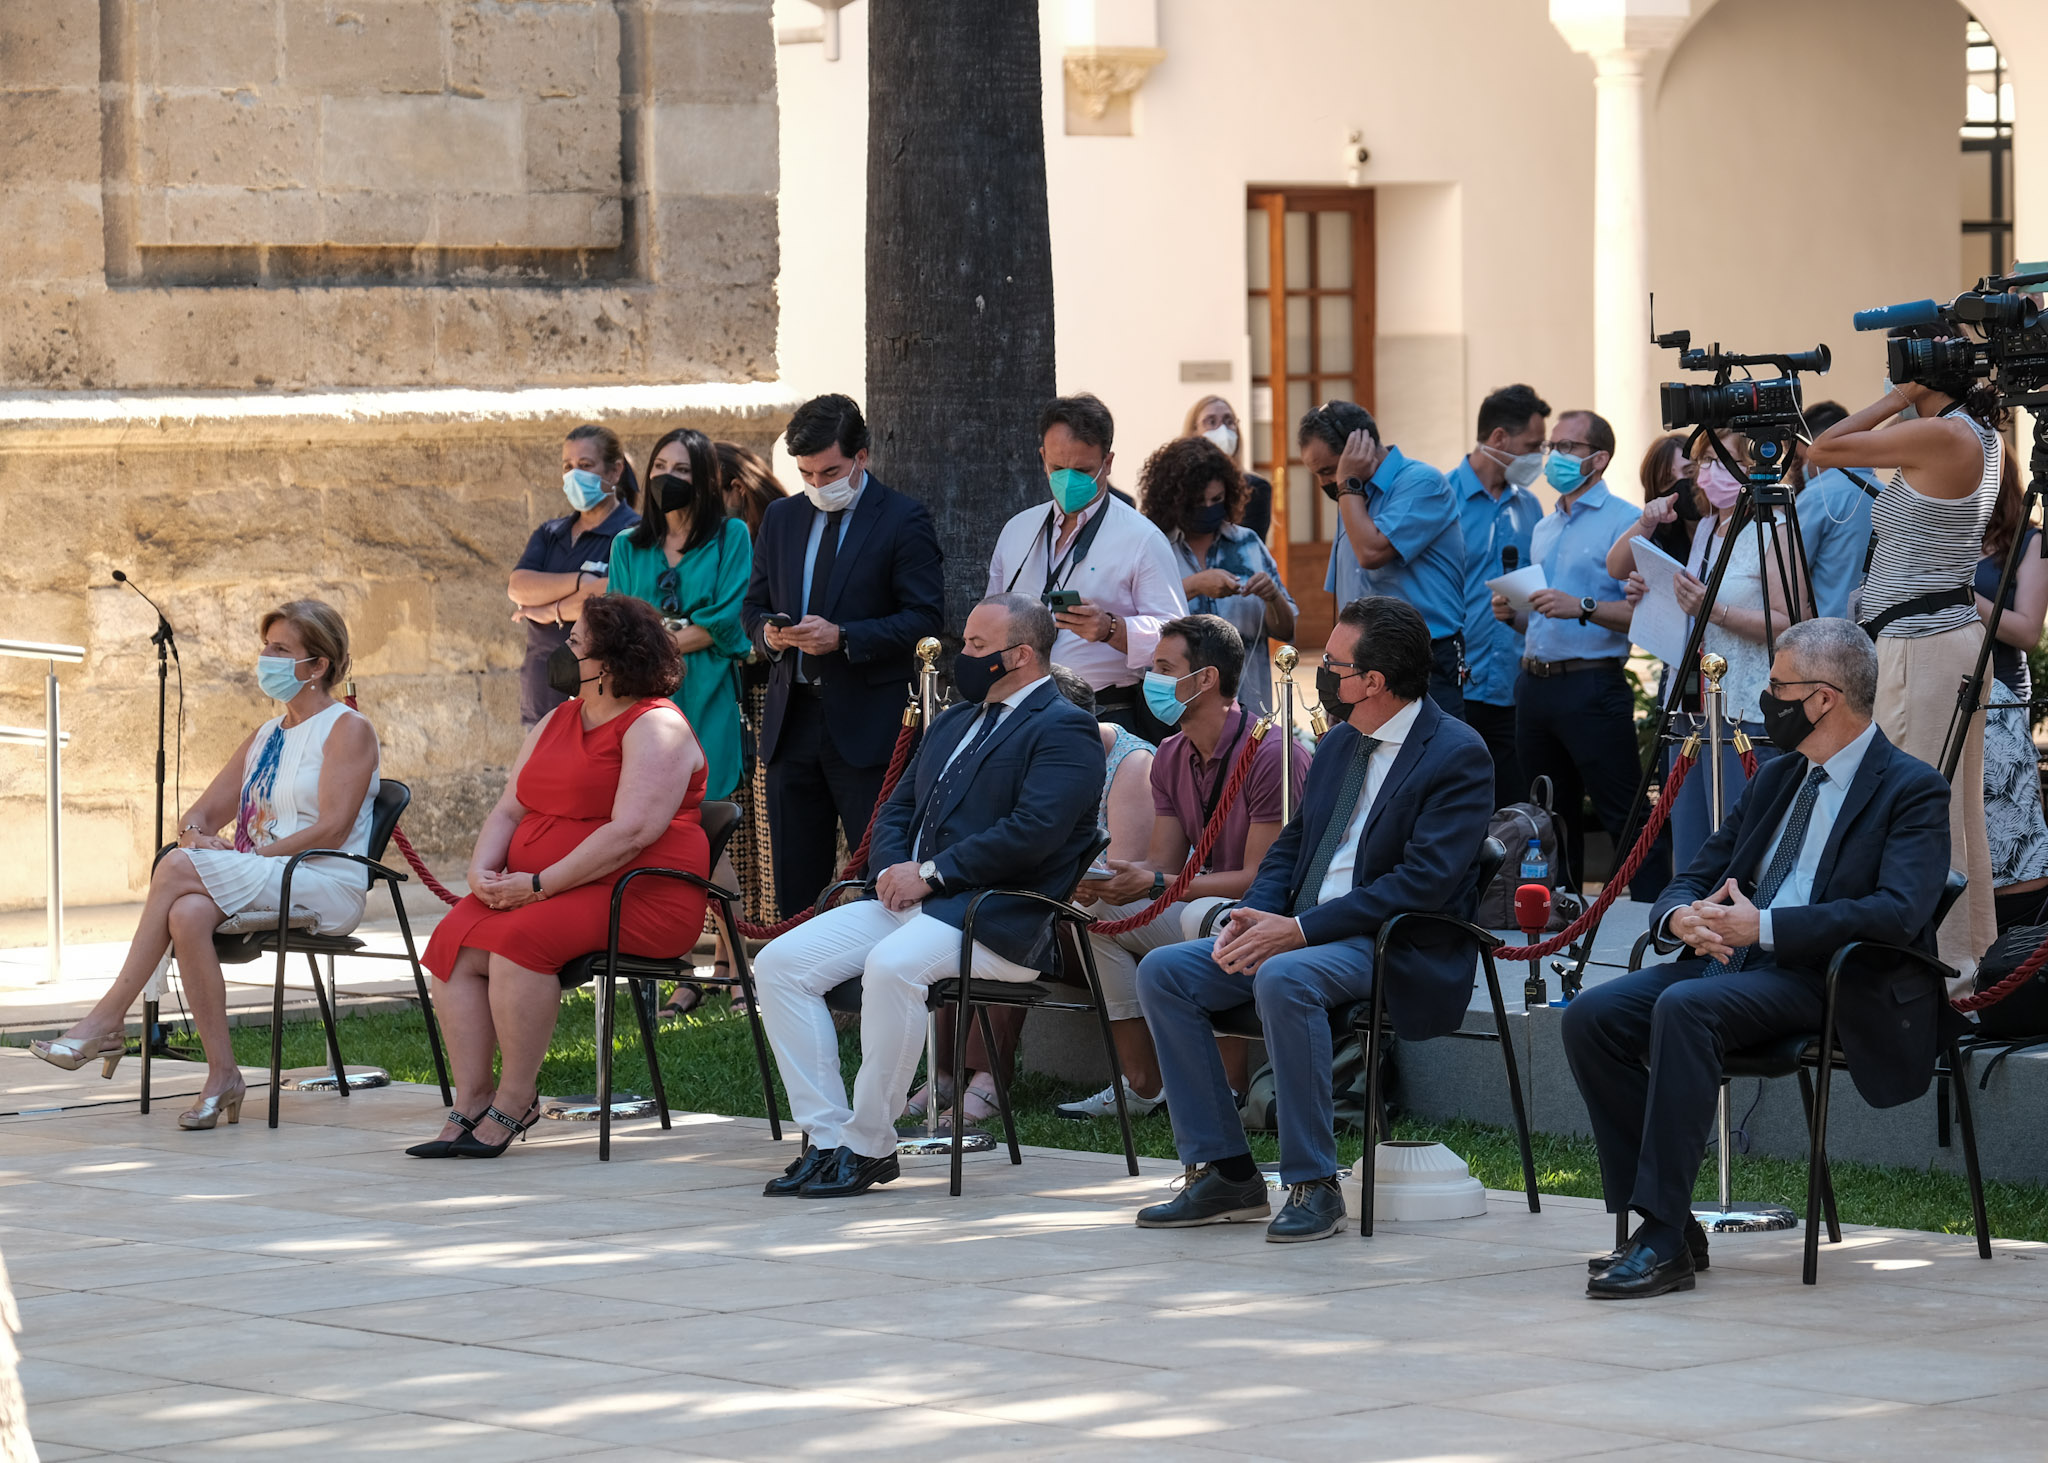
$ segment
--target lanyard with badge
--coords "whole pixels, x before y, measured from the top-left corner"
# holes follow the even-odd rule
[[[1110,513],[1111,503],[1106,494],[1098,511],[1080,530],[1065,556],[1055,562],[1054,552],[1055,536],[1059,513],[1057,506],[1050,507],[1043,532],[1047,570],[1041,597],[1063,587],[1085,559],[1096,537]],[[1006,592],[1013,592],[1025,565],[1021,561],[1006,587]]]
[[[1248,712],[1240,710],[1238,725],[1227,748],[1222,749],[1221,756],[1211,760],[1215,773],[1210,790],[1204,795],[1201,823],[1191,836],[1198,840],[1214,816],[1223,791],[1230,777],[1239,747],[1253,718]],[[1209,867],[1205,864],[1202,873],[1209,873]],[[1194,747],[1190,744],[1190,756],[1194,756]]]

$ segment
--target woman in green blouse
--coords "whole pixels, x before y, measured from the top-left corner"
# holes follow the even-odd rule
[[[730,799],[742,773],[739,663],[750,647],[741,625],[740,606],[751,575],[753,547],[744,522],[726,517],[716,452],[704,433],[680,427],[658,439],[648,465],[646,503],[640,524],[613,542],[609,591],[643,599],[659,610],[684,657],[684,675],[673,699],[688,720],[707,760],[705,799]],[[681,984],[666,1009],[679,1015],[693,1008],[702,991]],[[722,860],[720,878],[730,886],[731,872]],[[727,966],[721,939],[718,964]]]

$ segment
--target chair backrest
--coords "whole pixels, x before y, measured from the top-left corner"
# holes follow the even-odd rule
[[[709,868],[715,868],[742,819],[742,811],[736,803],[722,800],[706,800],[700,806],[700,822],[709,846]]]
[[[1968,879],[1966,872],[1951,867],[1947,874],[1943,890],[1938,899],[1932,921],[1933,926],[1939,926],[1959,899],[1967,889]]]
[[[381,862],[400,819],[410,802],[410,789],[405,783],[392,779],[383,779],[373,804],[373,813],[367,851],[368,858]]]
[[[1477,874],[1476,887],[1482,896],[1497,876],[1507,857],[1506,846],[1501,839],[1490,836],[1482,840],[1477,857]]]

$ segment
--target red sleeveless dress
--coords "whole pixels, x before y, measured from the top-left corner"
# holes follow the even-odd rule
[[[436,927],[422,962],[438,978],[447,980],[462,948],[484,949],[532,970],[554,973],[575,957],[606,949],[611,895],[617,880],[635,867],[668,867],[709,876],[708,843],[699,820],[707,773],[701,762],[668,829],[630,863],[600,879],[508,911],[493,911],[473,896],[465,896]],[[674,707],[667,698],[649,698],[594,729],[586,729],[576,700],[552,713],[519,778],[516,797],[528,811],[518,824],[507,857],[508,868],[521,874],[545,871],[611,819],[622,765],[621,742],[629,726],[651,710]],[[675,879],[636,880],[629,893],[620,926],[623,952],[672,959],[692,949],[703,929],[706,898],[703,890]]]

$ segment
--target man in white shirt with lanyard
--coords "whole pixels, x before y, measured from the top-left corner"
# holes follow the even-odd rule
[[[1173,730],[1150,715],[1141,692],[1142,677],[1150,669],[1162,625],[1187,613],[1180,572],[1168,541],[1149,520],[1109,491],[1108,479],[1113,457],[1113,418],[1102,401],[1086,393],[1052,400],[1040,415],[1041,461],[1048,476],[1051,505],[1029,508],[1011,518],[1000,533],[990,566],[987,594],[1018,593],[1039,598],[1054,610],[1059,632],[1052,659],[1079,674],[1095,692],[1099,719],[1124,726],[1155,745]]]

